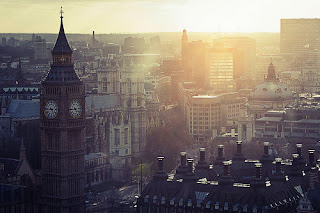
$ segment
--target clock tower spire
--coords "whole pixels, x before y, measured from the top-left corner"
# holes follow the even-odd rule
[[[41,212],[60,213],[80,213],[84,212],[84,152],[85,100],[85,94],[84,85],[75,72],[73,65],[73,52],[69,45],[64,31],[63,22],[63,12],[61,7],[60,17],[61,21],[58,37],[52,52],[52,60],[51,67],[41,87],[40,104],[41,150],[42,180],[42,198],[43,208]]]

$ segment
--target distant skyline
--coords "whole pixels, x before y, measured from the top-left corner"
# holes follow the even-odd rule
[[[108,33],[168,32],[177,32],[181,31],[185,28],[188,32],[216,32],[219,26],[221,32],[280,32],[280,19],[285,18],[320,18],[319,10],[320,6],[320,0],[307,0],[303,1],[299,0],[59,0],[55,1],[49,0],[0,0],[0,33],[57,33],[59,26],[59,16],[60,6],[63,6],[65,20],[64,21],[66,33],[78,33],[89,34],[94,30],[97,34]]]

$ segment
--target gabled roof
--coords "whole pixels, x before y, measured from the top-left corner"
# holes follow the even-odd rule
[[[15,175],[17,169],[21,161],[21,160],[9,158],[0,158],[0,164],[3,164],[4,166],[4,174],[6,177],[9,173],[11,175],[9,176]]]

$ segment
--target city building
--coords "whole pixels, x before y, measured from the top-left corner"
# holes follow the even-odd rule
[[[320,19],[281,19],[280,40],[280,53],[292,53],[300,55],[308,54],[308,51],[311,50],[319,49],[320,24]]]
[[[262,155],[259,160],[245,160],[245,156],[242,153],[241,140],[237,144],[237,150],[231,161],[226,159],[224,156],[223,144],[218,146],[218,151],[212,165],[206,161],[205,149],[200,149],[200,159],[196,164],[193,159],[187,159],[185,152],[181,153],[181,163],[174,176],[168,176],[164,169],[164,157],[158,157],[158,170],[151,180],[142,192],[137,202],[138,207],[137,212],[143,213],[154,212],[261,212],[295,212],[299,204],[306,200],[305,194],[316,182],[318,178],[310,178],[319,174],[318,167],[315,162],[313,153],[309,154],[309,160],[307,164],[301,157],[301,154],[293,154],[293,159],[288,163],[280,158],[273,158],[269,153],[269,143],[265,141]],[[314,201],[312,205],[318,205]]]
[[[185,81],[192,81],[196,82],[198,87],[202,87],[203,89],[206,85],[205,86],[206,74],[206,61],[207,47],[209,47],[209,43],[206,43],[202,41],[201,40],[197,41],[188,42],[188,37],[185,29],[184,28],[181,43],[181,58],[182,68],[184,73],[183,77]]]
[[[37,39],[34,43],[34,59],[37,60],[50,60],[50,50],[52,49],[52,45],[54,45],[50,42],[42,41],[43,40],[37,41]]]
[[[256,40],[252,38],[246,37],[224,37],[216,40],[214,40],[214,47],[219,48],[231,48],[243,51],[243,72],[238,71],[239,74],[247,78],[254,78],[256,70]]]
[[[244,71],[244,65],[243,50],[240,50],[232,48],[211,48],[208,52],[208,56],[207,69],[208,71],[206,75],[206,80],[208,87],[215,91],[216,93],[229,92],[234,92],[236,89],[236,79],[239,79],[243,75]]]
[[[295,103],[295,99],[293,94],[289,87],[284,84],[276,77],[274,65],[271,63],[268,69],[268,75],[263,82],[254,88],[250,94],[248,98],[248,103],[244,105],[240,112],[238,123],[238,139],[243,141],[250,142],[254,138],[256,134],[255,129],[255,120],[264,117],[266,113],[270,110],[283,110],[287,107],[291,106]]]
[[[300,139],[300,140],[308,138],[313,139],[315,144],[320,137],[319,127],[320,129],[320,121],[319,112],[320,108],[317,106],[301,106],[285,109],[284,111],[268,111],[264,117],[255,120],[255,137],[258,138],[264,137],[265,138],[278,138],[280,137],[288,139],[293,138]]]
[[[276,73],[275,68],[271,62],[268,69],[268,74],[264,81],[260,84],[255,87],[250,95],[248,99],[249,114],[253,114],[255,118],[259,118],[263,117],[266,112],[271,109],[276,110],[283,110],[287,106],[292,105],[295,101],[294,95],[288,86],[283,83],[276,77]]]
[[[2,46],[6,46],[7,45],[7,41],[6,37],[2,37],[2,44],[1,42]]]
[[[112,180],[111,179],[111,167],[109,161],[108,155],[104,153],[88,153],[90,154],[84,156],[85,160],[84,159],[85,166],[85,187],[89,187],[101,184],[106,181]]]
[[[222,128],[224,129],[228,128],[230,129],[235,128],[238,124],[238,119],[240,116],[240,110],[243,106],[247,98],[240,96],[237,92],[231,93],[227,93],[223,94],[213,95],[202,93],[203,91],[192,88],[189,83],[179,83],[179,105],[183,114],[189,134],[193,136],[194,141],[205,142],[209,141],[218,134],[219,134]]]
[[[84,169],[85,116],[85,91],[84,84],[75,73],[73,65],[73,52],[69,45],[64,31],[62,11],[61,12],[61,23],[58,37],[54,47],[51,52],[53,61],[51,68],[41,86],[40,103],[40,118],[41,140],[41,204],[42,208],[41,212],[62,212],[66,213],[77,212],[84,212],[84,194],[85,176]]]
[[[201,41],[193,41],[188,43],[187,50],[187,66],[185,79],[193,81],[196,82],[198,87],[200,87],[205,88],[206,84],[206,61],[207,47],[209,47],[209,43],[205,43]]]

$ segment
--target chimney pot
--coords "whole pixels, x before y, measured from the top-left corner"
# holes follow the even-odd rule
[[[163,167],[163,163],[164,157],[160,156],[158,158],[158,171],[163,171],[164,170]]]
[[[270,142],[264,142],[264,154],[267,155],[268,155],[269,143]]]
[[[256,171],[256,178],[261,178],[261,172],[262,164],[260,163],[255,163]]]
[[[186,152],[180,152],[181,160],[181,166],[186,166],[187,161],[186,158]]]
[[[193,173],[193,158],[192,160],[191,158],[187,160],[188,164],[188,173]]]
[[[218,156],[219,158],[223,158],[224,145],[218,145]]]
[[[308,150],[309,154],[309,164],[314,164],[314,160],[315,162],[314,156],[315,150],[311,149]]]
[[[298,143],[300,144],[296,144],[297,150],[297,155],[298,153],[301,158],[302,154],[302,144]]]
[[[224,176],[229,176],[229,165],[232,163],[229,161],[223,161],[224,169]]]
[[[200,153],[200,161],[204,162],[205,160],[205,148],[201,148],[199,149]]]
[[[242,141],[237,141],[237,153],[242,153]]]

